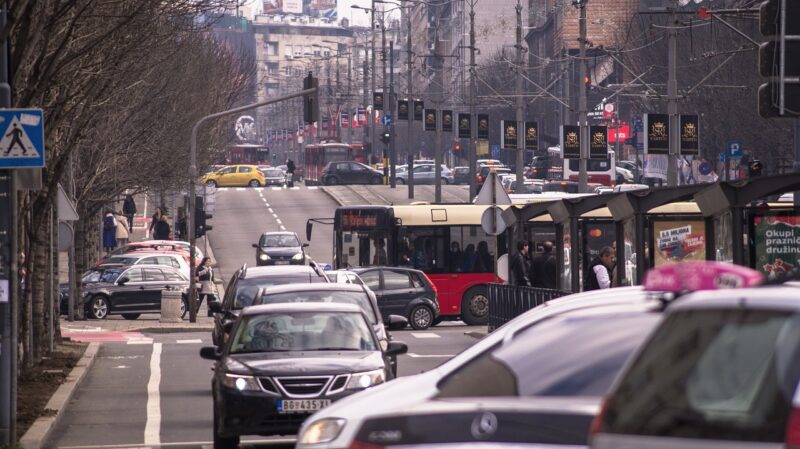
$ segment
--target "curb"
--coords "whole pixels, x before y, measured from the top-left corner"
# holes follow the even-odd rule
[[[203,326],[193,327],[182,327],[178,326],[168,327],[159,327],[143,328],[135,329],[135,331],[145,333],[163,334],[170,333],[193,332],[209,332],[213,331],[214,327],[213,323]]]
[[[55,392],[45,406],[45,410],[55,410],[54,416],[39,417],[20,439],[19,444],[26,449],[37,449],[41,448],[60,419],[67,404],[82,381],[92,364],[97,354],[99,347],[99,343],[94,342],[89,344],[84,354],[79,360],[67,377],[65,381]]]
[[[340,206],[343,206],[344,204],[342,200],[328,189],[327,186],[320,186],[320,190],[324,192]]]

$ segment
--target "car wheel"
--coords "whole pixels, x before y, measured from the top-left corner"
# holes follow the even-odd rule
[[[214,449],[235,449],[239,446],[240,439],[238,436],[234,437],[223,437],[219,435],[218,416],[217,417],[216,407],[215,406],[214,417],[214,424],[213,435],[214,433],[213,445]]]
[[[138,313],[125,313],[127,314],[122,314],[123,318],[127,320],[135,320],[141,315]]]
[[[108,301],[106,297],[101,295],[97,295],[91,300],[89,308],[90,316],[95,319],[103,319],[107,318],[109,311],[109,305]]]
[[[205,185],[209,187],[217,187],[217,185],[216,181],[212,180],[208,180]]]
[[[324,184],[329,186],[333,186],[339,184],[338,180],[339,179],[334,176],[330,176],[324,179]]]
[[[184,319],[186,314],[188,310],[187,301],[188,300],[184,297],[181,301],[180,315],[181,319]]]
[[[396,183],[399,184],[404,185],[406,183],[404,178],[396,178]]]
[[[380,177],[376,176],[371,179],[371,184],[376,185],[378,185],[383,184],[383,180],[382,177]]]
[[[260,187],[261,185],[259,181],[255,179],[253,179],[248,183],[249,187]]]
[[[477,286],[468,290],[463,297],[461,307],[461,315],[464,322],[469,325],[484,325],[488,323],[489,305],[487,290],[486,286]]]
[[[434,313],[429,307],[422,305],[418,305],[411,310],[408,321],[414,330],[424,330],[430,327],[433,321]]]

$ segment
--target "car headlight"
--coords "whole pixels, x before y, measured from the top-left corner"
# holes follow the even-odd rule
[[[299,438],[301,444],[316,444],[329,442],[335,439],[340,433],[346,423],[346,420],[342,418],[324,418],[309,425]]]
[[[223,385],[229,388],[235,389],[239,391],[261,391],[261,389],[257,379],[252,376],[233,374],[226,373],[223,380]]]
[[[269,260],[270,258],[267,254],[263,253],[259,255],[259,259],[263,261]]]
[[[301,260],[303,259],[303,255],[302,253],[298,253],[291,258],[294,260]]]
[[[347,385],[346,389],[365,389],[382,383],[386,381],[384,370],[380,369],[368,372],[356,373],[352,375]]]

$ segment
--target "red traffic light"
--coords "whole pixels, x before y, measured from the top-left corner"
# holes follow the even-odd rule
[[[460,144],[456,144],[454,147],[454,151],[458,152],[461,151],[461,146]]]

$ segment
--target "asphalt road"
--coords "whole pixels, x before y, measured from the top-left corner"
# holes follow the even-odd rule
[[[45,446],[72,449],[141,448],[212,448],[212,402],[210,384],[212,363],[199,357],[199,348],[211,344],[210,333],[201,332],[145,334],[118,332],[102,344],[96,359]],[[254,263],[255,251],[251,246],[263,231],[284,229],[296,232],[305,242],[305,224],[308,217],[332,217],[336,204],[322,190],[302,187],[292,190],[252,189],[229,189],[219,191],[209,240],[221,274],[226,282],[235,269],[246,263]],[[459,323],[443,323],[426,331],[393,331],[393,338],[408,343],[409,353],[399,357],[399,376],[405,376],[430,370],[477,341],[464,333],[474,329]],[[315,225],[309,251],[314,260],[329,262],[332,246],[332,230],[330,226]],[[294,438],[254,438],[244,438],[242,447],[293,447]]]

